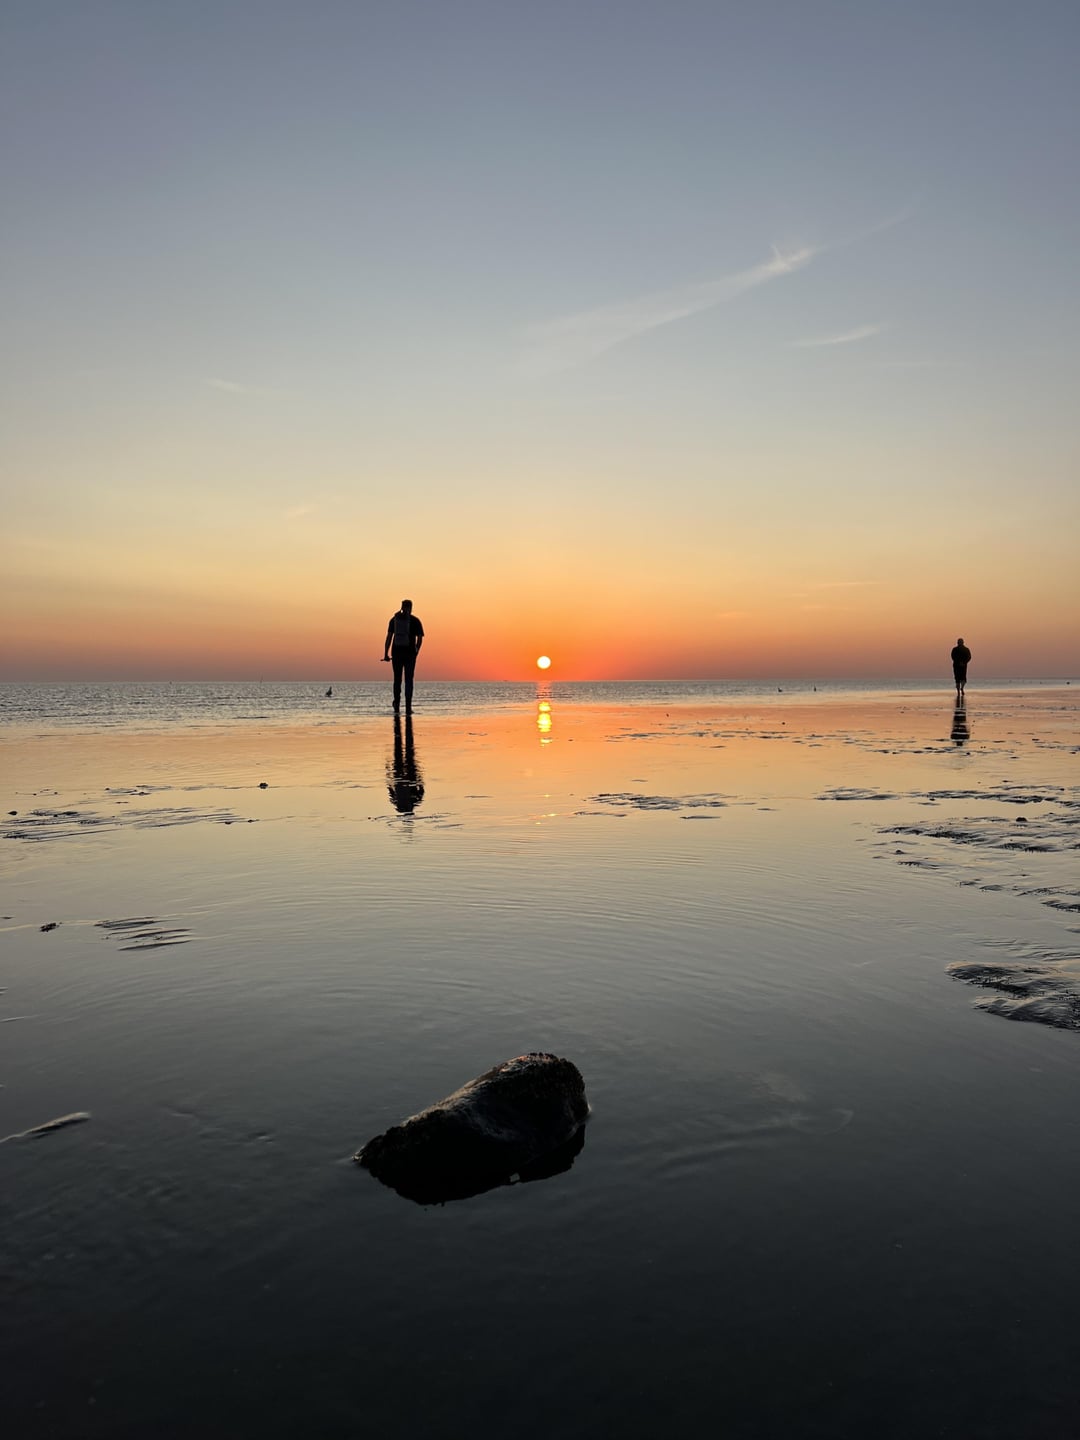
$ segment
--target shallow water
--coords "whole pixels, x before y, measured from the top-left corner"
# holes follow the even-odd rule
[[[164,734],[12,733],[0,868],[3,878],[0,1133],[13,1135],[77,1111],[90,1121],[2,1144],[5,1407],[19,1436],[459,1435],[496,1425],[540,1435],[653,1435],[707,1427],[730,1436],[1047,1436],[1071,1434],[1077,1267],[1070,1241],[1080,1157],[1076,1096],[1080,1035],[982,1013],[946,966],[1016,952],[1062,964],[1080,953],[1080,917],[1045,902],[1076,887],[1077,716],[1071,695],[970,697],[967,743],[957,748],[941,697],[778,710],[774,705],[563,705],[549,697],[488,715],[417,714],[410,733],[385,718],[315,732],[310,726]],[[496,1062],[536,1048],[570,1056],[583,1072],[593,1110],[583,1149],[566,1173],[435,1208],[403,1201],[348,1160],[360,1143]],[[998,844],[1021,812],[1052,848],[1020,850]]]
[[[31,726],[37,733],[66,729],[118,730],[127,733],[290,725],[336,727],[387,713],[389,690],[387,682],[353,681],[349,682],[251,681],[216,681],[36,682],[0,682],[0,728]],[[540,697],[561,706],[613,706],[632,711],[642,707],[684,707],[742,702],[762,706],[788,705],[815,697],[894,697],[898,692],[916,697],[940,692],[939,677],[901,681],[862,680],[563,682],[432,682],[421,676],[418,688],[424,713],[457,717],[531,708]],[[1061,689],[1061,682],[999,679],[983,682],[984,695]]]

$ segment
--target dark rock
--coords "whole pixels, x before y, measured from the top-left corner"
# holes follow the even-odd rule
[[[541,1179],[568,1169],[584,1144],[584,1126],[590,1112],[582,1076],[573,1062],[547,1053],[530,1053],[496,1066],[442,1100],[370,1140],[353,1158],[396,1193],[423,1205],[465,1198],[511,1182]]]
[[[54,930],[59,927],[60,922],[49,922],[40,926],[40,931],[43,933]]]
[[[268,786],[268,782],[260,782],[258,788],[265,789],[269,788]]]

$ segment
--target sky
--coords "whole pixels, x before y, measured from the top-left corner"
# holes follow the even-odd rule
[[[378,678],[387,618],[408,595],[427,630],[418,678],[529,679],[546,653],[552,679],[947,676],[949,647],[962,634],[973,652],[972,675],[1064,677],[1080,673],[1080,284],[1079,8],[1070,0],[745,0],[426,0],[191,0],[6,0],[0,12],[0,502],[0,679]]]

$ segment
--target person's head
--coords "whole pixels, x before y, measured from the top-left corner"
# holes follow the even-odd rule
[[[958,646],[963,646],[964,642],[963,637],[958,637],[957,642],[956,642]]]
[[[402,612],[406,613],[410,613],[412,609],[412,603],[411,599],[402,599],[400,607]]]

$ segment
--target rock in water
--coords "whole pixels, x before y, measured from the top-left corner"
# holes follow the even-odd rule
[[[521,1180],[539,1179],[568,1168],[584,1143],[584,1125],[590,1113],[582,1075],[572,1061],[544,1053],[530,1053],[496,1066],[423,1111],[370,1140],[353,1158],[396,1192],[423,1205],[468,1197],[510,1182],[515,1175]]]

